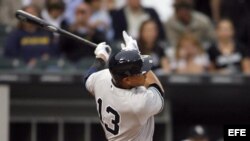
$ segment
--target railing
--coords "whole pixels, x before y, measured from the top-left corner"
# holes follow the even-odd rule
[[[77,141],[97,141],[104,140],[105,136],[100,125],[96,110],[94,99],[87,94],[82,83],[82,77],[81,73],[78,74],[38,73],[29,74],[31,73],[0,72],[0,83],[9,85],[11,94],[11,114],[10,141]],[[224,123],[250,123],[250,115],[249,111],[250,107],[250,77],[245,75],[202,75],[198,76],[182,75],[169,75],[167,76],[159,76],[166,90],[165,99],[165,110],[156,117],[156,126],[154,140],[159,141],[173,141],[183,139],[187,135],[183,131],[187,125],[202,124],[208,125],[216,129],[216,133],[212,135],[212,139],[218,139],[221,135],[220,131]]]

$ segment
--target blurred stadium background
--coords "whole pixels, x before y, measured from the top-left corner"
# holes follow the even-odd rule
[[[104,141],[105,136],[100,125],[94,100],[85,90],[83,84],[83,74],[92,63],[94,59],[93,49],[71,40],[60,36],[42,31],[31,25],[17,22],[14,16],[15,10],[22,9],[41,17],[49,22],[85,38],[97,43],[105,41],[110,44],[114,52],[119,51],[121,40],[121,31],[126,30],[138,40],[142,54],[151,54],[156,62],[153,69],[158,76],[166,89],[165,98],[165,108],[163,112],[156,116],[156,123],[154,141],[223,141],[223,124],[245,124],[250,123],[250,43],[250,23],[249,17],[250,1],[244,0],[104,0],[0,0],[0,135],[1,141]]]

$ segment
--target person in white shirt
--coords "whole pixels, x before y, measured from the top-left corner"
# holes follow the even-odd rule
[[[42,11],[41,15],[43,19],[47,21],[49,23],[57,27],[64,28],[68,27],[67,26],[67,23],[64,15],[65,5],[63,1],[59,0],[48,0],[47,2],[46,0],[45,7]]]
[[[180,38],[175,49],[175,55],[173,61],[171,61],[171,67],[176,73],[185,74],[201,74],[206,72],[209,66],[209,59],[204,49],[201,44],[196,37],[189,33],[186,33]]]
[[[112,40],[113,36],[112,25],[112,21],[110,16],[108,12],[105,8],[102,0],[85,0],[86,3],[91,7],[92,13],[91,18],[90,16],[89,24],[90,24],[92,28],[96,29],[102,32],[105,32],[108,40]]]

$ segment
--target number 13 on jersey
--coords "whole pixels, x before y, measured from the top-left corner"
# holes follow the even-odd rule
[[[107,112],[108,114],[112,114],[114,117],[115,118],[111,120],[111,123],[106,123],[108,122],[103,121],[102,116],[102,99],[99,98],[97,101],[98,103],[98,108],[99,116],[101,121],[105,126],[105,128],[106,130],[114,135],[117,135],[119,133],[119,129],[120,117],[119,113],[111,107],[109,106],[104,108],[107,110],[103,112]],[[111,128],[107,125],[111,125],[112,123],[114,126],[114,128]]]

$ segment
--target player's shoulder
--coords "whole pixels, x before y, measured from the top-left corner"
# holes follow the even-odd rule
[[[148,94],[151,93],[151,90],[150,90],[143,86],[139,86],[141,87],[137,87],[130,90],[131,94],[130,101],[132,105],[136,105],[136,107],[133,107],[139,109],[143,108],[143,107],[145,104],[147,100]]]
[[[131,90],[132,95],[137,96],[147,96],[147,94],[152,93],[154,93],[154,87],[147,88],[144,86],[139,86],[141,87],[137,87],[132,89]]]
[[[143,86],[142,86],[140,87],[139,87],[131,89],[131,101],[132,105],[136,105],[135,104],[139,107],[136,108],[140,109],[144,107],[147,102],[148,104],[148,101],[153,100],[151,99],[155,96],[161,95],[159,91],[157,90],[158,89],[153,87],[147,88]]]
[[[111,77],[111,75],[108,69],[104,69],[104,70],[99,71],[92,74],[88,77],[86,82],[93,82],[94,83],[100,81],[104,79],[110,79]]]
[[[95,73],[100,74],[110,74],[110,73],[109,69],[105,69],[101,70]]]
[[[99,77],[97,78],[102,77],[100,78],[104,77],[111,76],[110,71],[108,69],[104,69],[104,70],[99,71],[92,74],[90,75],[93,77]]]
[[[86,80],[86,81],[85,85],[89,92],[93,93],[95,88],[95,86],[99,86],[100,83],[107,82],[109,80],[111,80],[111,75],[108,69],[104,69],[106,70],[102,70],[94,73],[89,76]]]

